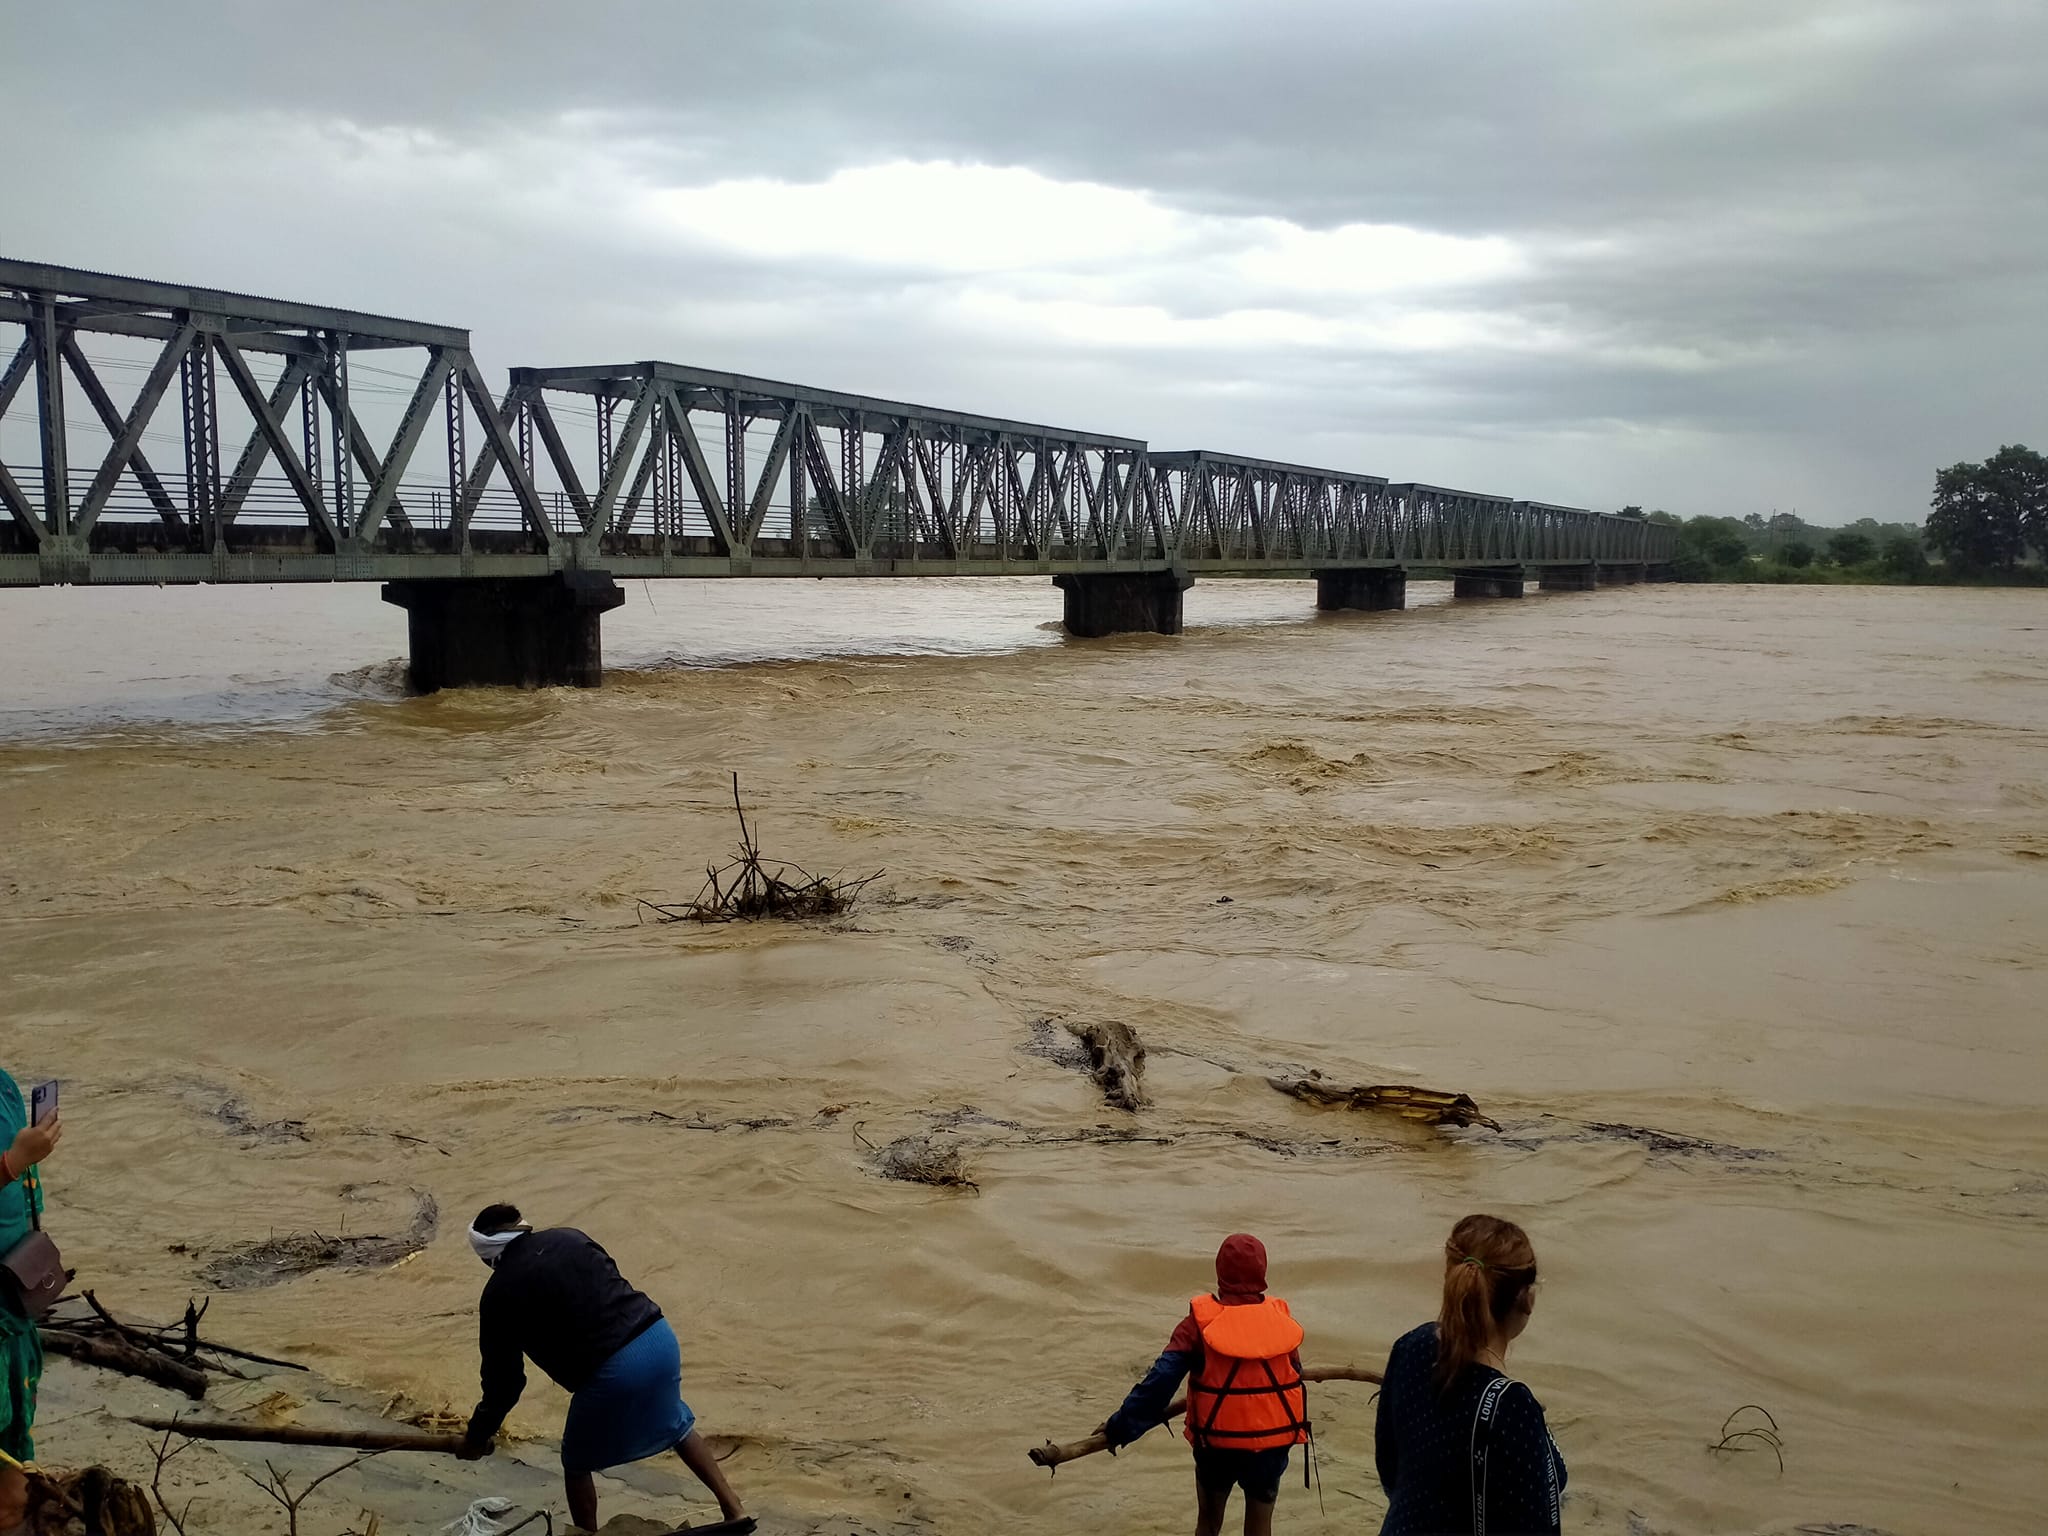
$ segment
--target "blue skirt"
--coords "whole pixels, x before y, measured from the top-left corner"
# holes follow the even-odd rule
[[[680,1395],[680,1346],[668,1322],[661,1318],[608,1359],[589,1382],[572,1396],[562,1439],[562,1463],[566,1473],[592,1472],[652,1457],[676,1447],[692,1430],[695,1415]]]

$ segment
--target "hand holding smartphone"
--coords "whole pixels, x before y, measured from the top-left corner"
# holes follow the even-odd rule
[[[52,1080],[37,1085],[30,1091],[28,1124],[22,1127],[7,1148],[7,1170],[13,1178],[20,1178],[50,1155],[61,1141],[63,1130],[59,1110],[58,1083]]]

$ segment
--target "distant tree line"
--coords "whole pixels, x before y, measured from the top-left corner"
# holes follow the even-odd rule
[[[1632,505],[1619,513],[1678,528],[1674,565],[1680,579],[1691,581],[1961,583],[2048,585],[2048,457],[2012,444],[1979,464],[1960,463],[1937,472],[1930,516],[1923,526],[1862,518],[1844,528],[1816,527],[1791,514],[1681,517]]]

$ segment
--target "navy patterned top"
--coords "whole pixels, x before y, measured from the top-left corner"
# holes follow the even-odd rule
[[[1434,1375],[1438,1328],[1431,1322],[1406,1333],[1391,1348],[1378,1405],[1375,1449],[1379,1476],[1389,1500],[1382,1536],[1559,1536],[1561,1498],[1567,1470],[1549,1434],[1541,1406],[1524,1384],[1512,1383],[1488,1393],[1489,1383],[1506,1379],[1498,1371],[1475,1362],[1466,1366],[1447,1392],[1439,1392]],[[1492,1400],[1482,1475],[1475,1477],[1475,1425],[1484,1395]],[[1476,1517],[1483,1489],[1484,1524]]]

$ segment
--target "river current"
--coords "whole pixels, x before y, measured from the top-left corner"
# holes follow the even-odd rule
[[[1418,583],[1406,613],[1315,616],[1308,583],[1198,584],[1184,637],[1067,641],[1047,582],[635,584],[607,625],[604,690],[402,696],[403,617],[369,587],[0,594],[0,1005],[15,1075],[62,1077],[69,1134],[50,1179],[69,1260],[140,1311],[171,1315],[248,1245],[285,1233],[432,1238],[395,1267],[330,1268],[216,1299],[221,1334],[421,1408],[469,1406],[480,1270],[460,1234],[491,1199],[595,1234],[675,1322],[702,1427],[743,1437],[729,1469],[754,1506],[959,1532],[1183,1531],[1192,1505],[1185,1448],[1168,1432],[1046,1478],[1025,1448],[1089,1431],[1151,1361],[1230,1230],[1260,1234],[1316,1363],[1378,1364],[1396,1335],[1433,1314],[1445,1234],[1469,1210],[1510,1214],[1532,1232],[1545,1281],[1511,1368],[1541,1398],[1570,1469],[1567,1529],[1611,1533],[1784,1532],[1835,1522],[1899,1533],[2034,1531],[2048,1428],[2048,602],[2034,592],[1666,586],[1457,603]],[[687,899],[734,842],[734,771],[770,854],[878,879],[848,917],[819,927],[659,925],[637,902]],[[1315,1396],[1322,1495],[1284,1488],[1281,1529],[1377,1530],[1370,1387],[1329,1385]],[[1468,1092],[1503,1130],[1449,1130],[1298,1104],[1267,1081],[1306,1073]],[[1124,1021],[1147,1043],[1149,1108],[1112,1110],[1072,1060],[1067,1024]],[[910,1135],[958,1148],[973,1190],[882,1179],[875,1150]],[[1741,1404],[1775,1415],[1785,1455],[1708,1452]],[[537,1382],[512,1428],[557,1434],[562,1396]],[[679,1468],[630,1473],[641,1494],[682,1491]]]

